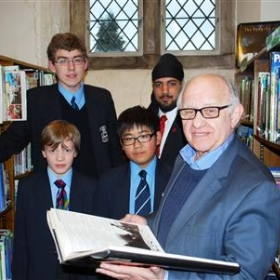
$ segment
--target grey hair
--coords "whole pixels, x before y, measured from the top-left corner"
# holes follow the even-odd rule
[[[205,73],[203,74],[199,74],[195,76],[194,76],[186,82],[184,82],[184,85],[183,85],[178,97],[177,104],[178,109],[181,109],[183,105],[182,102],[182,100],[183,94],[186,88],[193,80],[194,79],[201,76],[210,75],[214,75],[221,79],[221,80],[225,82],[225,83],[228,87],[230,91],[230,103],[234,106],[230,107],[233,108],[238,104],[240,104],[239,94],[235,86],[232,81],[231,81],[226,77],[224,75],[218,74],[209,73]]]

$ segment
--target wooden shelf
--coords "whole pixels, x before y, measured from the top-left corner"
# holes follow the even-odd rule
[[[269,53],[273,51],[280,51],[280,46],[277,46],[268,52],[266,47],[264,48],[260,51],[253,57],[249,60],[247,62],[245,67],[241,67],[238,69],[236,69],[236,75],[238,75],[248,70],[249,68],[249,70],[253,69],[257,60],[269,60]]]
[[[18,60],[8,57],[0,55],[0,64],[3,66],[19,65],[21,67],[19,68],[24,68],[24,69],[28,68],[35,69],[46,72],[51,72],[46,68],[38,66],[28,63]]]
[[[280,144],[272,142],[269,141],[261,137],[259,137],[255,135],[254,138],[264,146],[280,156]]]
[[[243,125],[249,127],[253,127],[253,122],[251,121],[245,120],[241,120],[241,125]]]
[[[0,212],[0,217],[4,215],[6,215],[7,212],[11,210],[12,206],[10,205],[9,204],[6,208],[5,210],[4,208],[4,210]]]

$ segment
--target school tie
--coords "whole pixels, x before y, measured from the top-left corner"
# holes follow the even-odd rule
[[[54,182],[55,184],[58,188],[58,190],[56,198],[56,208],[61,209],[68,210],[69,208],[69,203],[65,189],[66,183],[62,180],[59,179]]]
[[[162,135],[163,135],[165,127],[165,123],[167,119],[166,115],[162,115],[160,118],[160,131]]]
[[[149,186],[146,180],[146,177],[147,173],[145,170],[141,170],[139,173],[140,179],[141,177],[139,185],[137,189],[135,200],[135,214],[142,215],[146,215],[150,213],[151,211],[151,202],[150,191]]]
[[[166,115],[162,115],[160,118],[160,129],[161,135],[162,137],[165,129],[165,123],[167,119]],[[160,155],[160,144],[157,148],[156,153],[159,158]]]
[[[75,97],[73,96],[71,100],[71,105],[73,109],[78,110],[79,110],[79,108],[75,101]]]

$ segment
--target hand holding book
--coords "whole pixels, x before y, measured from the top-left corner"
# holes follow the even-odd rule
[[[157,280],[161,280],[165,279],[165,275],[166,271],[163,269],[159,267],[154,266],[146,268],[134,266],[122,265],[111,264],[107,261],[103,261],[100,265],[100,268],[97,268],[96,271],[97,272],[105,275],[111,277],[121,280],[122,279],[136,279],[151,280],[149,279]]]
[[[127,223],[131,223],[139,225],[147,225],[147,221],[146,218],[143,217],[135,214],[127,214],[119,221]]]

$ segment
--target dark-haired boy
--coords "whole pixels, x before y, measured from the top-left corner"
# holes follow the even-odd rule
[[[159,205],[162,195],[171,173],[171,169],[166,163],[162,162],[157,158],[156,153],[157,148],[161,140],[161,135],[159,131],[159,120],[157,116],[152,110],[140,106],[136,106],[127,109],[120,114],[118,120],[118,131],[123,151],[129,160],[126,164],[110,170],[103,174],[99,180],[100,186],[97,192],[97,202],[99,215],[111,218],[118,219],[122,218],[126,213],[136,213],[144,215],[156,211]],[[146,180],[149,191],[149,195],[148,202],[150,211],[143,213],[139,212],[137,205],[138,197],[137,190],[141,180],[139,171],[146,172]]]

